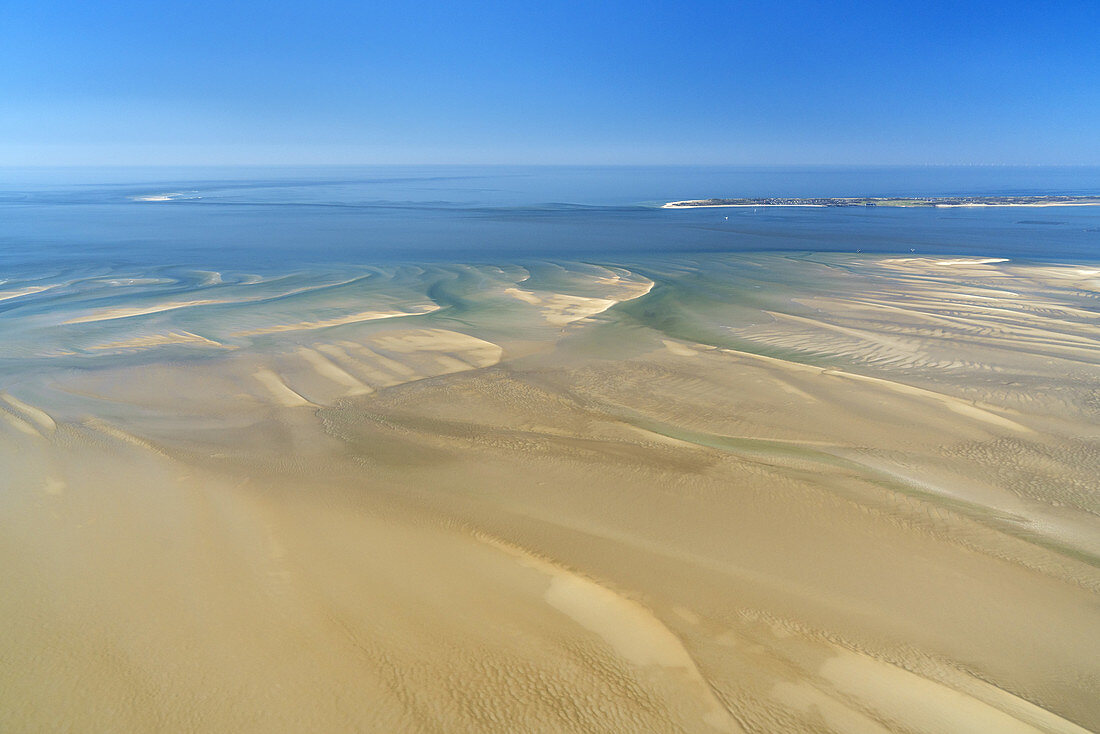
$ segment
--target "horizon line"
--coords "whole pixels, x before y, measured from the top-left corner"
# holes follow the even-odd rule
[[[421,166],[474,167],[542,167],[638,168],[642,167],[657,168],[689,167],[694,168],[1100,168],[1100,162],[1092,163],[925,163],[903,162],[878,163],[792,162],[764,162],[750,163],[740,162],[718,163],[678,162],[647,163],[541,162],[392,162],[218,162],[80,163],[0,163],[0,169],[115,168],[145,168],[164,167],[187,168],[214,168],[218,167],[253,168],[330,167],[335,168]]]

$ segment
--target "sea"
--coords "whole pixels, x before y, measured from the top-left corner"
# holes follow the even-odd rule
[[[666,329],[677,319],[697,330],[710,298],[728,304],[764,291],[807,292],[814,284],[796,282],[806,270],[785,263],[846,253],[993,257],[1018,261],[1078,264],[1100,262],[1100,207],[992,208],[660,208],[667,201],[714,197],[793,197],[1100,194],[1100,168],[861,168],[336,166],[312,168],[56,168],[0,171],[0,390],[47,372],[137,360],[206,358],[228,349],[281,348],[274,334],[291,341],[315,327],[363,319],[365,312],[403,315],[376,322],[385,326],[498,322],[510,313],[485,313],[483,293],[518,286],[571,299],[621,297],[600,290],[620,275],[637,274],[657,283],[650,295],[624,308],[633,319]]]
[[[1095,261],[1100,259],[1100,207],[910,209],[856,208],[661,209],[667,201],[715,197],[797,197],[1100,194],[1100,167],[706,167],[328,166],[316,167],[37,168],[0,170],[0,282],[40,276],[51,270],[180,268],[258,272],[315,266],[364,265],[400,262],[514,262],[533,259],[601,261],[683,253],[767,251],[946,254],[1046,261]]]

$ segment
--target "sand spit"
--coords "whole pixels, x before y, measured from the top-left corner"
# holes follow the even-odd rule
[[[56,286],[29,286],[27,287],[5,291],[0,291],[0,301],[5,301],[49,290]]]
[[[504,293],[524,302],[539,307],[548,323],[561,326],[601,313],[617,303],[614,299],[593,298],[561,294],[541,295],[516,288],[506,288]]]
[[[114,321],[139,316],[163,314],[179,317],[179,312],[201,306],[220,305],[232,306],[247,314],[251,309],[261,313],[273,305],[298,297],[302,311],[310,311],[306,302],[311,298],[319,299],[323,306],[325,296],[370,279],[373,275],[360,273],[352,277],[326,274],[305,283],[295,274],[272,279],[263,287],[254,287],[265,281],[254,276],[236,276],[227,283],[222,273],[211,271],[193,271],[192,276],[200,276],[190,284],[204,294],[217,294],[218,297],[183,299],[177,298],[138,305],[97,309],[60,322],[64,325]],[[396,301],[405,308],[380,308],[367,311],[357,311],[329,319],[260,327],[257,333],[271,333],[328,326],[373,319],[430,312],[438,307],[434,304],[414,303],[406,304],[398,293],[383,299],[388,305]],[[123,279],[98,279],[94,282],[117,286],[124,285],[146,286],[143,300],[155,298],[159,285],[174,290],[184,283],[176,279],[150,278],[127,278]],[[416,300],[423,301],[424,297],[421,292]]]
[[[197,199],[202,197],[195,195],[182,192],[166,192],[168,193],[149,194],[130,197],[130,200],[137,202],[160,202],[173,201],[183,199]]]
[[[53,433],[56,428],[56,422],[43,410],[19,400],[11,395],[0,392],[0,402],[6,403],[8,408],[12,409],[21,418],[37,425],[39,430],[48,433]]]
[[[634,666],[645,667],[655,666],[684,678],[683,686],[691,691],[705,710],[703,721],[717,731],[738,732],[744,731],[716,697],[682,643],[653,613],[634,601],[594,581],[499,539],[481,535],[479,539],[517,559],[522,566],[534,569],[548,577],[550,583],[544,595],[547,603],[599,637],[621,658]]]
[[[225,349],[225,345],[213,340],[185,331],[176,331],[138,336],[118,341],[94,345],[88,348],[94,350],[122,350],[143,349],[174,344],[185,344],[206,346]]]
[[[64,324],[78,324],[127,318],[138,316],[153,314],[199,306],[231,303],[232,301],[216,299],[198,299],[194,300],[155,304],[146,306],[108,309],[98,310],[92,313],[60,322]]]
[[[611,297],[595,297],[527,290],[516,287],[509,287],[502,290],[504,294],[528,304],[535,306],[541,311],[547,323],[557,326],[564,326],[602,313],[619,303],[642,297],[652,290],[654,283],[644,278],[633,278],[629,279],[616,275],[595,278],[593,282],[613,296]]]
[[[259,369],[254,374],[255,378],[269,391],[277,404],[285,407],[308,406],[313,404],[287,386],[279,376],[269,369]]]
[[[232,336],[253,336],[286,332],[320,329],[382,319],[422,315],[439,309],[438,305],[419,305],[410,311],[388,310],[379,310],[365,311],[332,318],[269,326],[234,332]]]
[[[151,334],[141,320],[85,321],[61,331],[110,348],[58,359],[7,357],[0,390],[0,619],[0,731],[485,732],[1080,732],[1100,730],[1100,498],[1098,270],[1092,263],[1021,264],[990,258],[741,255],[648,261],[645,280],[623,267],[552,263],[519,268],[425,265],[310,294],[294,319],[285,300],[221,319],[189,308],[166,311]],[[58,349],[56,318],[12,312],[8,333]],[[431,292],[442,308],[414,319],[376,318],[317,327],[331,314],[413,309]],[[217,350],[186,335],[213,340],[278,318],[297,327]]]

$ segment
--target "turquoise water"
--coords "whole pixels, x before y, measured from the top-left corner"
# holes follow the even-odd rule
[[[508,320],[524,303],[489,296],[515,286],[580,298],[623,297],[600,292],[606,275],[585,274],[586,263],[616,265],[652,278],[658,285],[648,297],[621,307],[624,314],[672,332],[690,327],[698,340],[722,340],[698,331],[707,320],[695,306],[698,287],[727,307],[793,278],[773,256],[763,270],[746,258],[719,262],[708,254],[764,251],[898,253],[998,256],[1022,261],[1100,261],[1100,207],[953,209],[862,208],[660,209],[665,201],[712,196],[857,196],[1062,193],[1100,194],[1100,169],[900,168],[867,169],[331,167],[320,169],[71,169],[4,171],[0,185],[0,377],[132,359],[154,352],[184,359],[240,348],[273,348],[315,327],[355,332],[408,323],[459,328],[476,314],[479,323],[496,323],[486,309],[503,309],[493,338],[524,338]],[[362,312],[388,313],[387,319],[334,327]],[[675,276],[684,267],[697,270],[698,279]]]
[[[1033,259],[1100,259],[1100,207],[1001,209],[785,209],[661,210],[657,205],[670,200],[716,196],[852,196],[1014,194],[1100,194],[1100,168],[766,168],[388,167],[205,169],[0,169],[0,278],[25,277],[54,270],[183,268],[274,272],[302,266],[434,261],[509,262],[534,258],[595,259],[670,253],[780,250],[945,253]],[[171,201],[140,201],[136,198],[172,194]]]

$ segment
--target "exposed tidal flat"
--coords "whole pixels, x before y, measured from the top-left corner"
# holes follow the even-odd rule
[[[463,264],[431,263],[248,270],[66,265],[0,283],[0,569],[0,730],[415,731],[1077,732],[1100,729],[1100,327],[1100,265],[1082,259],[1042,263],[992,257],[743,253]]]

